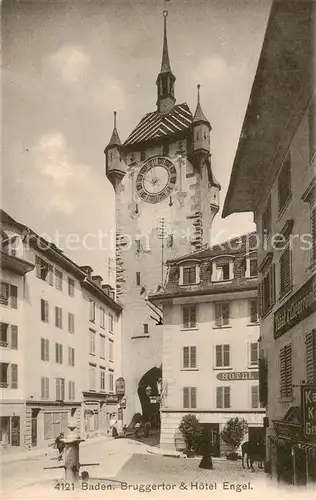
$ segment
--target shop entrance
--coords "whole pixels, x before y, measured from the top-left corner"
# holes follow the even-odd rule
[[[211,456],[218,457],[220,456],[220,439],[219,428],[219,424],[215,423],[204,423],[200,425],[210,434],[211,442],[210,450]]]

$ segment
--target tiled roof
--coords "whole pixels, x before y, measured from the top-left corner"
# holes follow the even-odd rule
[[[210,127],[210,123],[209,121],[206,117],[199,102],[198,102],[197,106],[193,120],[193,123],[196,123],[203,122],[209,125]]]
[[[108,149],[111,146],[119,146],[121,145],[121,141],[118,134],[116,127],[113,130],[111,138],[107,146]]]
[[[191,111],[186,103],[182,103],[173,107],[173,108],[168,114],[162,115],[157,111],[146,114],[128,137],[124,143],[124,146],[136,144],[144,141],[153,140],[162,137],[168,137],[177,133],[187,131],[191,125],[193,118]]]

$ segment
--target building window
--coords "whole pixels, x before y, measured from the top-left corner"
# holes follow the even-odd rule
[[[73,313],[68,313],[68,332],[70,333],[74,333],[75,331],[75,317]]]
[[[11,307],[12,308],[17,309],[18,305],[17,300],[18,293],[18,289],[17,286],[8,283],[2,282],[1,283],[1,289],[0,287],[1,293],[0,302],[2,305],[6,305]]]
[[[312,256],[312,263],[315,263],[316,261],[316,204],[311,210],[311,228],[312,244],[312,248],[311,252]]]
[[[74,291],[75,283],[73,279],[72,278],[68,278],[68,295],[72,297],[74,296]]]
[[[260,408],[259,395],[259,385],[254,385],[256,386],[251,386],[251,408],[255,409]]]
[[[7,388],[9,385],[9,373],[8,371],[9,367],[9,363],[6,363],[0,362],[0,388]]]
[[[63,275],[61,271],[56,268],[55,269],[55,285],[57,289],[62,291],[63,285]]]
[[[189,304],[191,305],[186,305],[182,306],[183,320],[183,327],[186,328],[196,328],[197,322],[197,308],[196,304]]]
[[[249,300],[250,318],[250,323],[253,324],[257,324],[258,322],[258,302],[257,298],[255,299],[251,299]]]
[[[49,271],[50,271],[49,266],[49,264],[38,256],[36,256],[35,260],[36,272],[36,276],[41,279],[45,281],[48,279]]]
[[[246,259],[246,271],[245,276],[248,278],[257,277],[258,275],[258,264],[257,257],[255,256],[248,256]]]
[[[114,375],[112,371],[109,371],[109,392],[113,392],[114,390]]]
[[[292,397],[292,348],[291,344],[284,346],[280,351],[280,394],[282,398]]]
[[[106,340],[105,336],[101,335],[100,336],[100,357],[104,359],[105,359],[106,355]]]
[[[91,364],[89,364],[89,389],[94,391],[95,389],[96,391],[96,366]]]
[[[49,399],[49,378],[47,377],[41,377],[41,398],[42,400],[46,400]]]
[[[91,299],[89,299],[89,320],[93,322],[95,321],[95,302]]]
[[[196,284],[197,282],[197,266],[193,265],[195,266],[189,266],[183,267],[183,279],[182,283],[183,285]]]
[[[306,341],[305,339],[306,347],[306,379],[307,383],[316,383],[316,329],[306,335]]]
[[[229,302],[218,302],[216,303],[215,304],[215,326],[218,327],[223,327],[229,325],[230,319],[230,306]]]
[[[268,312],[275,302],[275,265],[273,264],[269,270],[263,278],[259,288],[259,293],[261,297],[261,310],[263,315]]]
[[[281,254],[279,263],[280,269],[280,296],[284,295],[292,289],[292,281],[291,258],[291,254],[290,245],[288,244]]]
[[[216,345],[216,355],[215,366],[218,367],[230,367],[230,346],[229,344],[226,344],[222,345]]]
[[[7,347],[11,349],[17,350],[18,348],[18,327],[15,325],[10,325],[6,323],[0,323],[0,347]]]
[[[101,391],[105,391],[106,387],[105,386],[105,368],[100,367],[100,389]]]
[[[109,361],[113,362],[113,345],[114,345],[113,341],[109,339]]]
[[[105,328],[105,309],[102,307],[100,307],[100,324],[101,328]]]
[[[192,409],[197,407],[197,388],[195,387],[184,387],[183,390],[183,407],[186,408],[192,408]]]
[[[216,408],[230,408],[230,388],[231,387],[227,386],[216,387]]]
[[[184,347],[183,348],[183,368],[185,369],[192,368],[196,368],[197,364],[196,357],[196,346],[186,346]]]
[[[89,332],[89,353],[95,355],[95,340],[96,332],[90,329]]]
[[[55,326],[58,328],[62,328],[62,308],[56,306],[55,309]]]
[[[269,197],[265,208],[262,215],[262,227],[263,239],[264,241],[264,236],[269,236],[271,233],[272,227],[272,223],[271,204],[271,197]]]
[[[62,364],[63,360],[63,353],[62,344],[56,342],[55,345],[55,362],[59,364]]]
[[[291,197],[291,164],[290,155],[288,155],[283,166],[281,171],[278,177],[278,194],[279,214],[283,210],[285,206]]]
[[[63,378],[57,378],[55,379],[56,383],[56,401],[63,401],[65,398],[65,379]]]
[[[68,365],[71,366],[75,366],[75,349],[71,347],[68,347]]]
[[[229,260],[231,261],[222,262],[214,261],[212,263],[212,281],[223,281],[232,280],[233,278],[233,267],[234,263],[233,260]]]
[[[45,361],[49,361],[49,340],[44,338],[41,338],[41,360]]]
[[[146,324],[143,324],[143,332],[144,334],[148,334],[149,332],[149,326],[146,322]]]
[[[49,305],[47,300],[41,299],[41,320],[46,323],[48,323],[49,319]]]
[[[109,332],[112,333],[114,332],[114,318],[112,314],[110,312],[109,315]]]
[[[70,401],[74,401],[75,399],[75,382],[73,381],[68,381],[68,398]]]
[[[257,366],[259,361],[260,347],[259,342],[253,342],[255,343],[250,343],[249,352],[249,362],[250,366]]]

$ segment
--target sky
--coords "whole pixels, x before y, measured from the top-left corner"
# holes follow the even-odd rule
[[[2,208],[19,221],[58,244],[79,266],[88,264],[107,281],[113,281],[112,264],[109,275],[108,258],[114,258],[115,213],[113,188],[104,175],[104,148],[110,138],[113,126],[113,110],[117,111],[118,132],[123,142],[145,113],[156,110],[156,78],[161,65],[164,2],[160,0],[14,0],[3,0],[2,5],[2,46],[3,66],[2,87],[3,149]],[[271,0],[172,0],[165,3],[168,9],[168,39],[171,67],[176,77],[175,94],[178,103],[187,102],[193,113],[196,105],[196,86],[200,83],[202,108],[212,125],[211,148],[214,173],[221,185],[221,208],[215,219],[212,231],[214,243],[255,229],[252,214],[236,214],[222,220],[221,212],[256,69],[271,5]],[[96,248],[95,239],[88,234],[97,235],[103,233],[101,248]]]

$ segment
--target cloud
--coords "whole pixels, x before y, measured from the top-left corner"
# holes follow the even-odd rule
[[[70,86],[75,84],[84,76],[90,65],[90,56],[80,47],[65,45],[59,51],[49,56],[48,61],[51,68],[61,80],[65,84]]]
[[[90,169],[87,165],[81,164],[75,161],[68,149],[66,138],[59,132],[51,132],[40,137],[32,149],[32,164],[35,175],[36,182],[45,198],[45,202],[43,206],[47,212],[53,212],[58,211],[69,215],[75,212],[77,206],[83,192],[90,188]]]

